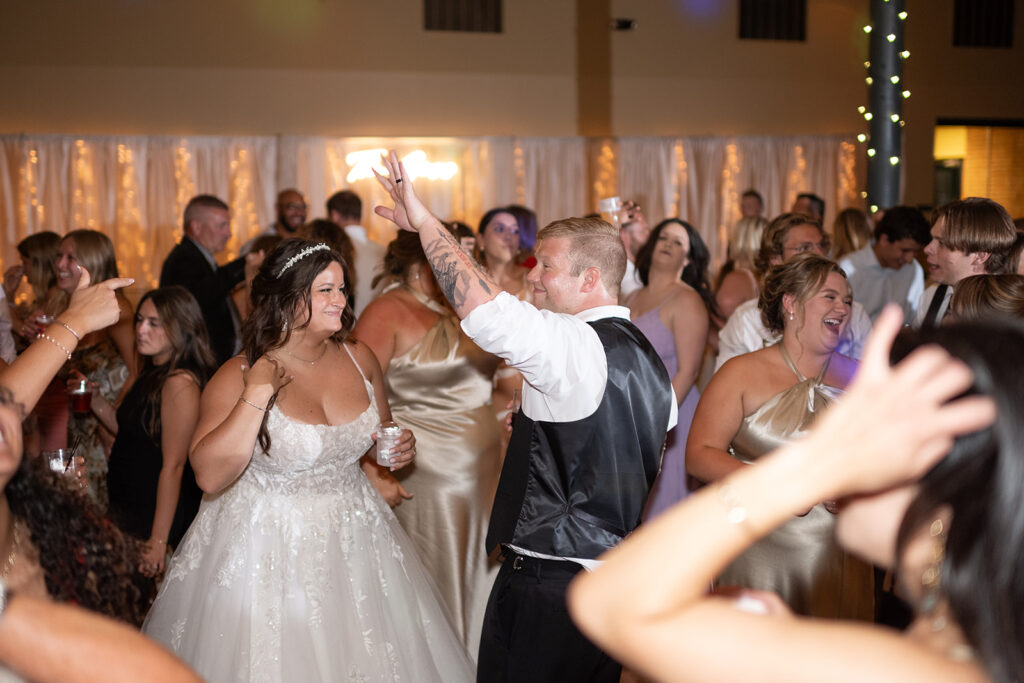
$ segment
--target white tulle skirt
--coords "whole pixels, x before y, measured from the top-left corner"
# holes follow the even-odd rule
[[[319,476],[282,483],[279,476],[250,468],[229,490],[205,500],[196,519],[171,562],[166,578],[143,628],[146,634],[164,643],[211,682],[244,681],[326,682],[357,681],[457,682],[474,680],[474,668],[454,632],[437,592],[394,515],[354,463]]]

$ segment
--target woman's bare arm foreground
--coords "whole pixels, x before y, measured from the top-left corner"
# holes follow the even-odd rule
[[[945,403],[971,385],[971,374],[967,367],[936,348],[922,348],[894,368],[888,367],[888,351],[900,325],[900,313],[892,307],[882,315],[869,342],[861,369],[847,396],[824,416],[808,438],[798,441],[708,487],[636,532],[631,538],[604,556],[605,564],[594,572],[581,575],[572,584],[568,601],[575,620],[589,637],[625,664],[659,680],[906,680],[917,678],[972,680],[978,676],[978,667],[951,661],[882,628],[800,618],[756,616],[737,609],[731,601],[706,597],[706,585],[739,553],[782,523],[819,502],[854,493],[876,491],[916,479],[948,451],[954,437],[983,427],[995,420],[994,404],[987,398],[973,397]]]
[[[0,661],[30,680],[42,682],[79,683],[102,680],[112,683],[146,680],[155,683],[197,683],[201,679],[183,663],[159,645],[128,626],[75,607],[24,596],[13,596],[0,622]]]

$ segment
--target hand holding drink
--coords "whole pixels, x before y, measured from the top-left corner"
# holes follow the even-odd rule
[[[391,466],[392,449],[397,446],[402,432],[402,427],[392,420],[387,420],[378,425],[377,430],[377,463],[382,466]]]
[[[416,454],[415,443],[415,437],[412,431],[399,425],[391,419],[387,419],[378,424],[374,434],[377,443],[376,448],[376,462],[379,466],[386,467],[393,471],[405,466],[412,462]]]
[[[74,388],[70,391],[71,403],[71,411],[77,415],[84,415],[89,413],[91,409],[92,393],[88,380],[84,378],[75,383]]]
[[[73,413],[78,416],[86,415],[91,412],[93,392],[97,389],[97,385],[80,372],[76,370],[72,370],[71,375],[67,381],[67,389],[70,399],[70,408]]]

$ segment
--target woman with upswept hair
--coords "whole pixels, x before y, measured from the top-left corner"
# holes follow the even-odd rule
[[[199,420],[189,455],[205,497],[196,518],[175,553],[143,630],[167,645],[208,680],[326,681],[349,680],[466,681],[473,671],[414,547],[369,477],[380,479],[374,442],[377,424],[391,417],[382,372],[370,349],[346,338],[354,320],[345,285],[342,257],[325,244],[288,238],[267,255],[252,283],[252,311],[243,328],[244,356],[233,357],[218,370],[203,392]],[[416,442],[408,431],[386,455],[392,469],[410,463]]]
[[[686,448],[686,471],[704,483],[712,484],[734,471],[749,467],[783,444],[800,437],[838,401],[856,369],[856,361],[836,351],[838,343],[852,316],[852,292],[844,271],[834,262],[814,253],[799,255],[769,271],[763,280],[758,305],[765,328],[782,337],[776,344],[732,358],[714,374],[695,411]],[[760,540],[721,571],[716,583],[721,586],[734,586],[775,592],[797,614],[822,617],[869,619],[873,617],[871,568],[846,554],[834,541],[835,505],[830,502],[813,506]]]
[[[458,634],[472,655],[477,652],[487,598],[499,566],[485,554],[485,536],[502,460],[502,437],[491,406],[492,379],[499,360],[478,347],[462,331],[457,318],[442,294],[416,233],[401,230],[387,247],[381,276],[396,279],[361,315],[352,334],[370,347],[383,369],[392,410],[397,422],[416,431],[418,456],[413,464],[396,474],[408,492],[394,512],[412,540],[452,614]]]

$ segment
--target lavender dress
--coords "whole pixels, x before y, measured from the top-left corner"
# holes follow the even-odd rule
[[[679,405],[677,426],[668,433],[661,468],[650,496],[644,518],[651,519],[686,497],[688,490],[684,455],[689,429],[701,394],[694,384]],[[673,332],[664,325],[659,316],[663,303],[632,321],[646,336],[663,362],[671,378],[679,371]]]

